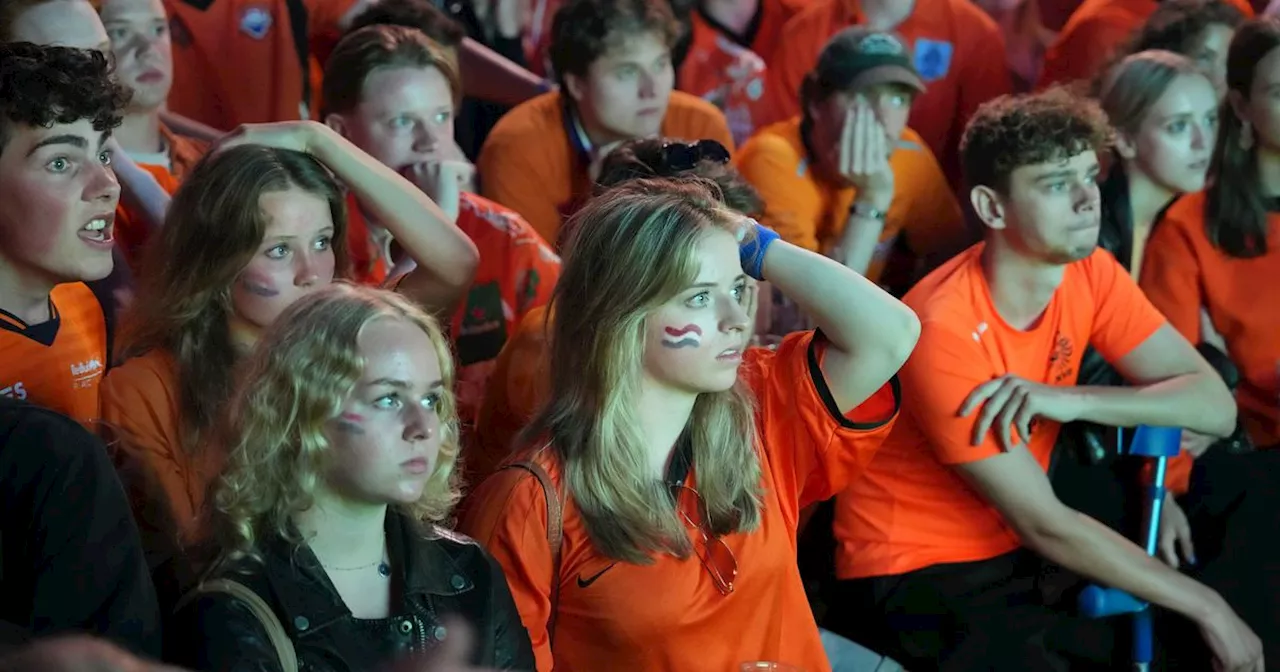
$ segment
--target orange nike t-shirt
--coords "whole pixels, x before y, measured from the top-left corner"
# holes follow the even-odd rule
[[[128,359],[109,373],[102,384],[102,418],[113,427],[117,440],[115,448],[123,470],[140,472],[154,489],[146,493],[147,501],[134,503],[139,524],[146,532],[155,529],[164,534],[176,533],[179,539],[190,541],[196,538],[208,488],[221,471],[224,457],[211,450],[196,451],[185,445],[181,423],[181,400],[176,362],[169,351],[153,350],[143,355]]]
[[[961,418],[957,411],[976,387],[1000,376],[1012,374],[1045,385],[1074,387],[1084,350],[1091,344],[1109,361],[1118,361],[1145,341],[1166,322],[1111,254],[1099,248],[1086,259],[1069,264],[1039,323],[1027,330],[1016,330],[1005,323],[995,309],[981,265],[982,242],[932,272],[907,294],[903,301],[917,313],[923,326],[920,340],[901,373],[904,414],[863,475],[838,497],[834,525],[837,576],[846,579],[902,574],[936,564],[985,560],[1019,548],[1021,541],[996,508],[985,500],[951,467],[992,457],[1003,452],[991,432],[978,447],[970,444],[978,413]],[[1027,449],[1046,470],[1061,425],[1041,419],[1033,431]]]
[[[588,172],[589,160],[568,134],[574,122],[567,119],[563,100],[559,91],[540,95],[513,108],[492,129],[481,151],[477,164],[483,195],[519,213],[549,243],[556,247],[562,222],[574,213],[591,194],[592,187]],[[685,93],[672,92],[660,132],[665,137],[693,141],[704,139],[716,140],[732,151],[734,144],[724,115],[711,104]]]
[[[761,221],[790,243],[820,253],[829,249],[840,237],[856,194],[856,188],[842,186],[821,173],[813,163],[802,139],[800,117],[764,128],[740,149],[734,160],[739,172],[759,192],[765,203],[765,211]],[[907,127],[901,137],[901,145],[890,157],[896,191],[866,277],[878,280],[899,235],[905,235],[912,252],[922,256],[958,244],[967,234],[962,211],[936,159],[917,133]]]
[[[1007,67],[1004,39],[997,24],[970,0],[918,0],[910,16],[892,30],[909,44],[915,67],[927,85],[927,91],[914,101],[909,122],[937,157],[952,185],[960,183],[958,145],[967,121],[982,103],[1012,91],[1012,81]],[[766,57],[770,75],[765,87],[767,115],[756,124],[760,125],[786,120],[800,114],[799,88],[828,40],[843,28],[862,22],[859,0],[815,0],[788,22],[774,55]]]
[[[316,93],[310,43],[320,35],[332,33],[357,0],[165,0],[164,5],[170,19],[174,80],[168,99],[168,109],[220,130],[230,130],[243,123],[295,120],[310,112]],[[290,5],[296,2],[298,11],[290,12]]]
[[[1268,253],[1254,258],[1235,258],[1224,253],[1210,242],[1204,225],[1204,193],[1185,196],[1172,206],[1161,223],[1156,227],[1146,245],[1140,284],[1153,304],[1168,318],[1171,324],[1193,344],[1202,340],[1200,314],[1205,308],[1216,331],[1223,337],[1229,356],[1240,370],[1241,380],[1236,394],[1242,423],[1258,447],[1280,446],[1280,281],[1280,212],[1268,215]]]
[[[0,396],[20,399],[59,412],[87,425],[100,418],[99,391],[108,361],[106,321],[101,301],[86,284],[75,282],[55,286],[49,297],[51,319],[38,324],[28,324],[6,311],[0,310]]]
[[[766,80],[766,66],[762,58],[751,50],[736,43],[702,19],[700,14],[695,12],[692,22],[692,35],[690,48],[677,73],[677,88],[713,104],[723,112],[735,142],[740,144],[752,135],[756,127],[756,119],[762,115]]]
[[[763,492],[762,523],[755,531],[722,537],[739,564],[734,593],[722,595],[697,557],[656,556],[650,566],[616,562],[595,550],[569,493],[563,512],[562,571],[555,577],[547,538],[547,508],[543,489],[530,473],[513,469],[500,471],[480,485],[459,529],[483,543],[503,567],[522,619],[533,642],[539,672],[626,669],[645,670],[736,670],[742,662],[764,660],[786,663],[811,672],[830,671],[796,565],[797,519],[805,505],[831,497],[862,472],[893,423],[897,405],[897,381],[892,381],[848,417],[833,413],[819,364],[826,344],[809,331],[790,335],[776,350],[749,348],[739,377],[756,395]],[[551,580],[560,582],[553,650],[548,638]],[[551,451],[543,449],[533,456],[558,481],[561,470]],[[697,489],[696,464],[685,483]]]
[[[1053,43],[1046,52],[1037,88],[1045,88],[1053,84],[1063,84],[1094,78],[1115,54],[1146,21],[1159,5],[1158,0],[1085,0],[1071,15]],[[1247,0],[1224,0],[1241,11],[1247,18],[1253,16],[1253,10]]]

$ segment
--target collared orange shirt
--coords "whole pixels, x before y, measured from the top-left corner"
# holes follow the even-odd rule
[[[574,213],[591,193],[587,159],[571,142],[561,93],[557,91],[541,95],[519,105],[506,114],[490,132],[477,161],[482,195],[518,212],[549,243],[556,247],[562,222]],[[692,141],[707,139],[716,140],[732,151],[734,144],[725,117],[714,105],[685,93],[673,91],[660,132],[665,137]]]
[[[958,148],[963,129],[980,104],[1013,90],[1007,66],[1004,39],[997,24],[970,0],[918,0],[910,16],[893,30],[910,45],[916,68],[928,86],[913,104],[909,125],[918,132],[940,162],[952,185],[960,183]],[[788,22],[774,54],[766,59],[769,65],[769,80],[766,85],[768,115],[756,124],[786,120],[800,113],[799,88],[828,40],[845,27],[862,22],[859,0],[815,0]]]
[[[739,567],[732,594],[722,595],[697,557],[657,556],[649,566],[616,562],[596,551],[569,492],[563,514],[562,565],[555,577],[547,540],[547,508],[542,486],[526,471],[502,470],[479,486],[459,528],[486,546],[504,570],[523,621],[533,642],[539,672],[567,672],[621,669],[683,671],[736,670],[742,662],[761,660],[781,662],[812,672],[830,671],[796,565],[798,518],[803,507],[832,496],[860,474],[893,424],[897,408],[897,383],[893,380],[847,417],[832,411],[819,365],[826,344],[811,331],[789,335],[776,350],[749,348],[739,375],[756,397],[763,494],[763,520],[757,530],[723,536]],[[550,586],[553,580],[560,583],[554,649],[549,642]],[[534,456],[558,482],[561,466],[548,450]],[[696,464],[686,482],[697,489]]]
[[[759,192],[765,203],[762,221],[790,243],[813,251],[824,252],[841,236],[857,189],[838,184],[821,173],[812,162],[800,132],[801,120],[797,117],[763,129],[740,149],[734,160],[739,172]],[[917,133],[908,127],[900,138],[901,146],[889,157],[895,183],[895,196],[888,211],[881,238],[865,277],[878,280],[898,235],[905,235],[913,252],[922,256],[958,243],[967,233],[961,209],[936,159]]]
[[[903,298],[922,320],[921,338],[901,373],[904,414],[861,478],[837,498],[835,525],[837,575],[843,579],[902,574],[933,565],[989,559],[1018,548],[1022,542],[1000,513],[959,475],[953,467],[1003,454],[992,431],[976,446],[970,444],[978,414],[960,418],[958,411],[974,388],[1009,373],[1043,385],[1074,387],[1084,350],[1091,344],[1109,361],[1117,361],[1139,346],[1166,322],[1111,254],[1103,249],[1067,266],[1064,276],[1037,325],[1023,331],[1007,325],[996,311],[980,260],[984,244],[979,243],[929,274]],[[1034,428],[1025,448],[1046,471],[1061,425],[1042,419]]]
[[[677,84],[679,89],[712,103],[724,113],[735,143],[745,142],[755,130],[757,118],[761,116],[766,82],[766,66],[762,58],[751,50],[734,42],[695,13],[692,25],[692,37],[689,52],[678,69]]]
[[[106,322],[101,301],[85,283],[74,282],[55,286],[49,297],[52,319],[38,324],[29,324],[0,309],[0,396],[20,399],[61,413],[86,424],[98,420],[100,413],[99,388],[108,363]]]
[[[1045,88],[1053,84],[1066,84],[1074,81],[1091,79],[1113,58],[1117,50],[1140,28],[1160,4],[1155,0],[1085,0],[1072,14],[1046,53],[1037,88]],[[1247,18],[1253,16],[1253,10],[1247,0],[1224,0],[1241,11]]]

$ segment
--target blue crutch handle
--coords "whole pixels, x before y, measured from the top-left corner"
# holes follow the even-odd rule
[[[1079,594],[1078,605],[1082,614],[1090,618],[1106,618],[1114,615],[1136,613],[1146,610],[1149,606],[1146,602],[1138,599],[1122,590],[1094,585],[1089,585]]]

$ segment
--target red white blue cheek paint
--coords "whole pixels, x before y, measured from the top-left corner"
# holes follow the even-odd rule
[[[689,324],[682,327],[665,327],[662,342],[663,346],[671,349],[690,348],[700,347],[703,331],[696,324]]]
[[[365,430],[361,425],[365,420],[364,416],[358,414],[347,412],[343,412],[336,421],[337,428],[344,433],[354,435],[361,435],[365,434]]]
[[[241,287],[248,293],[258,297],[267,298],[277,297],[280,293],[268,279],[255,277],[247,274],[241,277],[240,282]]]

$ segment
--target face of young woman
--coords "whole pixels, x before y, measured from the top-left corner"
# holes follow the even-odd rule
[[[1205,77],[1185,75],[1175,79],[1145,117],[1131,141],[1136,166],[1157,183],[1177,193],[1192,193],[1203,190],[1215,141],[1218,122],[1218,106],[1217,95],[1212,85]]]
[[[737,377],[737,371],[750,336],[747,303],[748,279],[741,267],[737,242],[731,233],[716,228],[707,232],[698,243],[698,257],[702,263],[696,281],[649,315],[645,322],[644,365],[646,377],[662,386],[690,393],[716,392],[731,388]]]
[[[336,264],[332,244],[334,225],[328,200],[295,187],[288,190],[264,193],[258,203],[269,219],[263,240],[253,258],[240,274],[232,290],[233,308],[240,319],[259,329],[267,327],[290,305],[307,294],[332,282]]]
[[[326,434],[331,443],[332,458],[327,475],[327,485],[334,492],[350,500],[373,504],[409,504],[421,498],[425,485],[437,467],[441,441],[441,420],[437,412],[444,392],[440,364],[429,337],[417,326],[405,320],[384,317],[368,324],[359,336],[359,352],[365,363],[364,374],[343,406],[340,416],[331,421]]]

